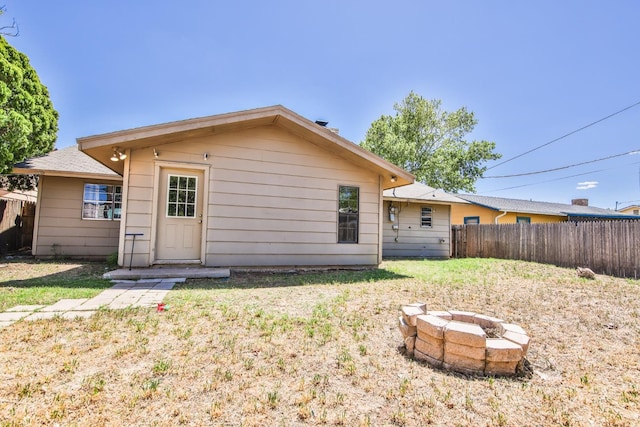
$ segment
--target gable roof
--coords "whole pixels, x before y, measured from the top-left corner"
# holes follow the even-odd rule
[[[280,105],[267,107],[190,119],[142,127],[80,138],[77,139],[79,149],[106,166],[121,174],[123,173],[123,162],[113,162],[109,160],[115,148],[123,151],[132,148],[143,148],[181,141],[187,138],[215,134],[253,127],[271,125],[281,127],[311,143],[336,154],[362,167],[378,172],[383,178],[383,188],[390,188],[414,182],[414,176],[409,173],[333,132],[329,129],[303,117]]]
[[[30,158],[13,166],[12,173],[19,174],[29,174],[53,176],[82,177],[101,178],[115,180],[122,180],[121,176],[79,150],[76,146],[71,146],[59,150],[55,150],[43,156]]]
[[[383,197],[385,200],[406,201],[425,203],[449,204],[453,203],[468,204],[468,202],[444,191],[429,186],[419,182],[415,182],[415,183],[391,189],[384,190]]]
[[[514,199],[465,194],[457,194],[458,197],[474,204],[498,211],[507,212],[573,217],[616,218],[632,218],[632,216],[621,214],[613,210],[589,206],[534,201],[530,200]]]

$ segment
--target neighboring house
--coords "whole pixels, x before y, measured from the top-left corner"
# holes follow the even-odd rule
[[[640,205],[631,205],[629,206],[624,208],[618,209],[618,212],[629,215],[639,216],[640,214]]]
[[[383,193],[385,217],[383,223],[383,256],[392,257],[448,258],[450,256],[451,214],[452,205],[467,205],[468,202],[445,192],[433,188],[421,183],[415,183],[387,190]]]
[[[120,265],[143,267],[159,264],[187,264],[230,267],[245,266],[378,265],[382,257],[383,190],[414,182],[412,175],[338,135],[329,129],[306,119],[281,106],[269,107],[149,126],[78,139],[78,156],[90,157],[91,165],[101,167],[100,171],[87,171],[70,162],[60,170],[51,168],[52,160],[32,159],[17,166],[15,172],[40,174],[37,244],[34,249],[35,256],[103,256],[118,250]],[[57,152],[71,155],[72,149]],[[38,160],[47,163],[38,167]]]
[[[456,196],[469,202],[469,205],[453,205],[452,210],[452,221],[453,225],[468,224],[492,224],[523,223],[548,223],[570,221],[579,221],[599,219],[627,219],[632,217],[612,210],[588,206],[588,199],[574,199],[571,204],[565,204],[484,196],[465,194],[456,194]]]

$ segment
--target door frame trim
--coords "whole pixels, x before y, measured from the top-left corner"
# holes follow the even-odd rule
[[[201,237],[200,260],[177,260],[176,263],[181,263],[198,262],[202,265],[206,265],[206,246],[207,236],[209,186],[210,164],[178,162],[155,160],[154,167],[152,205],[152,223],[150,240],[151,244],[149,252],[149,265],[162,263],[164,264],[169,263],[165,260],[159,262],[156,258],[156,254],[159,200],[160,183],[161,169],[172,169],[195,170],[203,172],[202,192],[202,222]]]

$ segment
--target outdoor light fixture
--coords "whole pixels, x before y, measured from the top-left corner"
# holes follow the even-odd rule
[[[394,183],[397,181],[397,177],[394,175],[395,176],[391,176],[390,180],[393,184]]]
[[[120,151],[121,150],[117,147],[114,147],[112,156],[110,158],[111,161],[116,162],[120,160],[125,160],[127,156],[124,152]]]
[[[153,150],[154,159],[155,158],[157,159],[159,157],[159,153],[156,149],[155,147]]]

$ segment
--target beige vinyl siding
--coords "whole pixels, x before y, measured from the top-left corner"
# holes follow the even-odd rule
[[[211,165],[209,181],[205,187],[209,202],[204,233],[206,238],[205,264],[214,266],[364,265],[378,265],[379,227],[378,229],[380,187],[378,174],[356,167],[352,163],[276,126],[268,126],[156,146],[160,162],[193,163]],[[141,232],[145,235],[139,240],[150,248],[152,200],[154,160],[152,148],[131,152],[130,187],[127,203],[126,233]],[[341,184],[360,187],[360,231],[358,244],[337,244],[337,222],[338,188]],[[137,239],[133,265],[145,265],[143,250]]]
[[[84,183],[98,183],[115,184],[111,181],[89,180],[83,179],[46,176],[41,176],[40,180],[39,189],[41,196],[39,200],[39,216],[35,233],[36,238],[32,252],[38,258],[63,257],[94,259],[103,259],[118,250],[118,233],[121,221],[93,220],[82,220],[82,210],[84,187]]]
[[[152,212],[154,208],[153,203],[154,168],[152,148],[130,151],[128,167],[129,165],[128,188],[125,205],[126,215],[122,218],[125,222],[125,233],[143,234],[135,237],[135,245],[133,236],[123,236],[122,263],[125,267],[130,265],[144,267],[149,266],[151,262],[150,257],[152,245],[151,240]],[[132,259],[131,254],[132,248],[134,253]]]
[[[397,231],[392,229],[393,222],[389,221],[388,214],[383,215],[383,257],[390,257],[448,258],[450,254],[450,205],[444,205],[394,202],[395,207],[399,207],[395,222],[399,227]],[[432,228],[421,227],[421,207],[432,207]],[[388,212],[390,201],[384,201],[384,213]]]

